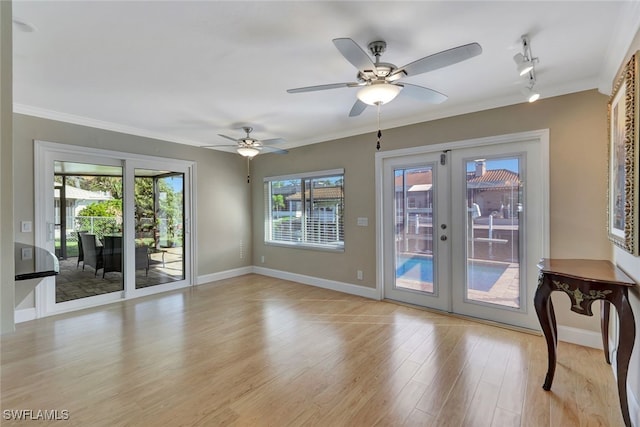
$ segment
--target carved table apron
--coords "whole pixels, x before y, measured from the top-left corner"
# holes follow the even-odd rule
[[[563,291],[571,298],[571,310],[582,315],[592,316],[591,304],[596,300],[601,300],[601,328],[606,361],[610,364],[608,344],[609,304],[613,304],[617,311],[620,323],[617,356],[617,382],[621,409],[625,425],[631,427],[628,407],[626,381],[630,357],[633,349],[635,336],[635,320],[628,298],[628,288],[635,286],[635,282],[607,260],[556,259],[542,259],[538,265],[540,271],[538,287],[534,299],[535,308],[547,343],[548,353],[548,369],[543,387],[544,390],[550,391],[555,371],[557,347],[557,325],[552,301],[550,296],[553,291]]]

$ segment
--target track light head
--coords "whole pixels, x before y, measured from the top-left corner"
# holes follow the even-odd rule
[[[520,76],[524,76],[534,68],[533,60],[528,59],[522,54],[518,52],[513,58]]]
[[[529,39],[527,35],[523,35],[521,38],[523,48],[523,52],[514,55],[513,59],[516,64],[518,72],[520,76],[527,76],[527,85],[522,89],[522,93],[526,96],[529,102],[535,102],[541,95],[534,89],[536,82],[535,65],[538,61],[538,58],[534,58],[532,54]]]
[[[539,99],[540,95],[534,88],[535,87],[524,87],[522,91],[528,101],[528,102],[532,103]]]

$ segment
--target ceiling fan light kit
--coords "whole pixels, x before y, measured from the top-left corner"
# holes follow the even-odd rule
[[[526,76],[527,80],[524,87],[521,91],[525,96],[528,102],[533,103],[540,97],[540,93],[535,90],[536,81],[535,65],[538,61],[538,57],[533,57],[531,50],[530,41],[527,35],[523,35],[521,38],[523,49],[523,53],[516,54],[513,58],[520,76]]]
[[[393,100],[401,91],[402,87],[397,85],[376,81],[369,85],[365,86],[358,90],[357,94],[357,98],[366,104],[371,105],[380,105],[385,104]]]
[[[256,148],[251,147],[247,146],[241,146],[236,149],[237,153],[244,157],[251,158],[255,157],[256,155],[260,153],[260,151]]]

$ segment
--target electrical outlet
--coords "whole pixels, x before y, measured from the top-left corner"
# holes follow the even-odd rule
[[[357,270],[357,279],[359,280],[363,280],[363,271],[359,270]]]
[[[265,263],[265,256],[263,256],[265,255],[261,256],[261,263]]]

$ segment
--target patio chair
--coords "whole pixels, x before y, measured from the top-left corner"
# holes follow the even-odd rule
[[[136,246],[135,251],[135,270],[145,268],[145,276],[148,276],[149,266],[149,250],[147,245],[140,246]]]
[[[107,272],[122,272],[122,236],[104,236],[103,258],[103,279]]]
[[[81,234],[86,234],[86,232],[77,232],[78,251],[78,255],[77,264],[76,268],[78,268],[81,261],[83,262],[83,271],[84,269],[84,255],[82,242],[81,238]]]
[[[93,267],[95,270],[95,275],[97,275],[97,271],[103,267],[103,258],[102,253],[103,247],[96,244],[96,235],[87,233],[85,234],[80,234],[80,238],[82,242],[83,252],[83,270],[86,265]]]

